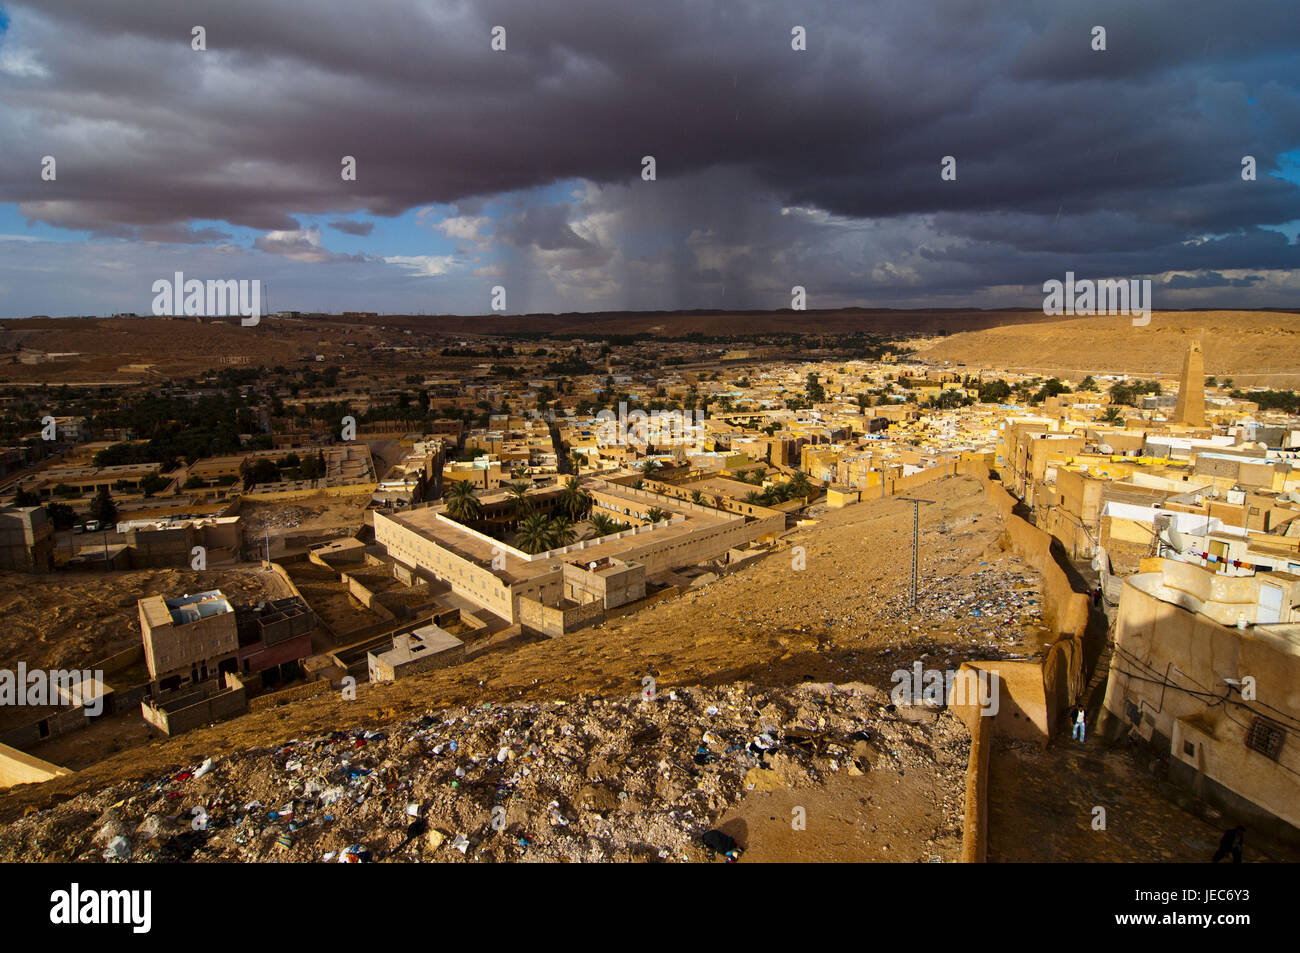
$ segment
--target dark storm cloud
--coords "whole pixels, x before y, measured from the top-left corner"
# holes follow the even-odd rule
[[[577,235],[569,223],[570,205],[562,204],[529,208],[498,228],[496,233],[511,244],[520,247],[532,246],[545,251],[589,248],[591,243]]]
[[[1191,276],[1179,274],[1172,276],[1164,283],[1164,287],[1173,288],[1243,287],[1255,285],[1263,279],[1259,276],[1248,276],[1240,278],[1227,278],[1216,272],[1211,272],[1200,276]]]
[[[357,236],[368,236],[372,233],[374,226],[374,222],[361,222],[342,219],[336,219],[329,222],[329,227],[346,234]]]
[[[1272,176],[1283,152],[1300,146],[1300,20],[1289,3],[1188,0],[1091,2],[1086,7],[966,0],[804,3],[674,0],[638,5],[595,0],[428,3],[118,0],[10,0],[9,65],[0,82],[0,139],[11,145],[0,169],[0,193],[34,219],[103,236],[139,237],[201,218],[272,232],[258,246],[307,261],[333,259],[297,225],[296,215],[371,213],[386,217],[435,202],[475,215],[486,197],[572,178],[642,190],[635,199],[619,198],[625,227],[653,221],[713,243],[740,245],[715,262],[679,247],[661,252],[667,272],[637,279],[637,252],[620,281],[667,279],[687,307],[692,289],[714,277],[737,304],[781,264],[813,259],[825,229],[773,218],[770,206],[798,206],[852,219],[929,218],[933,231],[953,240],[926,243],[908,280],[896,262],[875,277],[841,245],[845,270],[827,282],[864,291],[911,280],[934,282],[936,289],[1042,282],[1042,271],[1083,257],[1101,273],[1142,274],[1172,269],[1295,268],[1297,247],[1258,226],[1300,220],[1300,187]],[[496,230],[503,240],[582,269],[610,260],[612,250],[576,232],[563,203],[525,209]],[[46,153],[59,159],[58,181],[44,183],[35,172]],[[808,53],[790,50],[790,28],[797,23],[808,29]],[[639,182],[640,159],[655,155],[660,182]],[[1258,181],[1242,182],[1239,163],[1248,153],[1258,160]],[[489,50],[489,29],[507,28],[508,52]],[[956,156],[958,181],[941,182],[938,162]],[[207,28],[207,53],[190,50],[194,24]],[[340,158],[356,156],[357,181],[340,180]],[[1107,28],[1107,51],[1090,49],[1092,26]]]

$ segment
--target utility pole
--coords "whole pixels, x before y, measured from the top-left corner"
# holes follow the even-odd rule
[[[914,513],[911,572],[910,595],[910,605],[913,613],[916,609],[918,598],[919,566],[918,552],[919,548],[919,505],[923,503],[930,504],[936,501],[913,498],[900,498],[901,500],[913,503]]]

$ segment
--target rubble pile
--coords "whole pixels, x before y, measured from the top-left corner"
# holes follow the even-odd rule
[[[244,514],[247,533],[260,533],[272,529],[297,528],[300,524],[320,515],[321,510],[294,504],[274,506],[248,507]]]
[[[0,831],[0,860],[348,862],[383,861],[704,861],[722,856],[704,840],[720,816],[751,790],[816,786],[833,774],[862,775],[927,766],[944,782],[939,830],[960,828],[969,737],[959,722],[945,712],[893,708],[885,691],[862,684],[807,684],[777,691],[740,683],[720,688],[688,688],[620,698],[584,696],[572,701],[451,708],[383,727],[333,732],[204,761],[142,784],[121,784],[29,814]]]
[[[943,630],[953,637],[990,648],[1008,649],[1027,644],[1032,649],[1048,630],[1043,614],[1044,601],[1037,577],[1033,574],[1004,566],[990,566],[981,562],[981,568],[971,572],[923,574],[918,590],[917,612],[911,612],[910,596],[906,591],[885,596],[880,613],[899,623],[912,622]]]

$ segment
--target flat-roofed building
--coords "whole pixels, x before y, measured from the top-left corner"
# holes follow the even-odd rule
[[[161,689],[172,689],[213,678],[221,671],[235,672],[238,666],[239,642],[235,611],[220,589],[167,599],[159,595],[143,598],[138,604],[145,658],[152,681]]]
[[[605,591],[620,599],[637,590],[637,579],[714,559],[730,550],[785,529],[785,514],[757,505],[746,507],[754,512],[740,514],[602,480],[588,480],[583,486],[592,499],[592,508],[629,525],[624,531],[531,555],[446,516],[442,505],[398,514],[375,512],[375,539],[393,558],[419,575],[448,582],[455,592],[511,623],[521,621],[521,599],[552,607],[583,605],[568,597],[578,591]],[[664,515],[654,525],[646,522],[656,508]],[[552,490],[538,494],[540,505],[555,494]],[[583,572],[565,571],[567,563]],[[589,623],[588,611],[576,613]]]
[[[465,650],[464,642],[436,625],[431,624],[419,628],[409,633],[394,635],[392,648],[382,653],[371,652],[367,654],[369,677],[372,682],[389,681],[463,662]]]
[[[48,572],[53,566],[53,527],[42,507],[13,507],[0,509],[0,569],[34,572]]]
[[[1300,609],[1300,578],[1280,571],[1233,578],[1172,559],[1147,559],[1138,574],[1125,578],[1100,727],[1111,738],[1131,733],[1167,758],[1169,775],[1228,813],[1234,820],[1300,844],[1300,757],[1296,726],[1300,724]]]

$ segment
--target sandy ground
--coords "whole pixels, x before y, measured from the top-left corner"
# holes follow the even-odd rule
[[[1300,313],[1211,311],[1190,313],[1153,313],[1150,325],[1134,327],[1127,316],[1083,317],[1049,323],[1007,325],[933,339],[918,349],[923,359],[965,364],[967,373],[998,367],[1023,373],[1079,379],[1088,374],[1115,373],[1178,377],[1191,335],[1201,335],[1206,375],[1233,378],[1236,387],[1267,385],[1291,390],[1300,385],[1300,370],[1294,357],[1300,344]]]
[[[120,650],[140,644],[141,637],[137,601],[145,596],[161,594],[169,597],[218,587],[234,601],[252,601],[289,595],[273,574],[254,569],[211,570],[203,572],[175,569],[153,569],[111,573],[61,572],[38,576],[20,573],[0,573],[0,616],[5,622],[4,638],[0,640],[0,667],[13,668],[22,660],[30,668],[84,668]]]
[[[749,792],[741,804],[727,812],[717,826],[746,847],[740,862],[949,862],[960,860],[962,834],[960,824],[951,824],[951,818],[961,816],[962,806],[954,801],[964,789],[961,773],[928,763],[901,770],[875,771],[858,776],[842,773],[831,776],[817,787]]]

